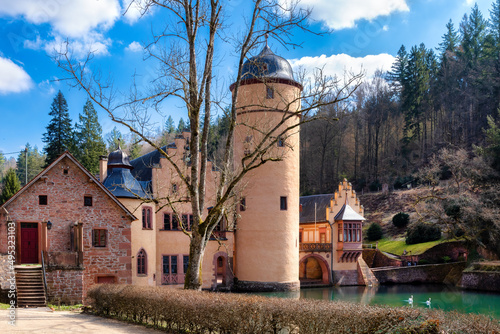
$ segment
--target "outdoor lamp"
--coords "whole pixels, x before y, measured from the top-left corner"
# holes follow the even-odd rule
[[[52,222],[49,220],[47,223],[47,229],[50,230],[51,230],[52,226]]]

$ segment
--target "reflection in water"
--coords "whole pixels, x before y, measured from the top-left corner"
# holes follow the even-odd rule
[[[300,298],[353,302],[369,305],[375,305],[404,306],[440,309],[448,311],[453,310],[463,313],[476,313],[493,316],[500,319],[500,294],[462,290],[453,286],[443,285],[383,285],[375,287],[353,286],[346,287],[312,288],[302,289],[300,292]],[[299,298],[298,292],[294,293],[267,293],[262,295],[278,297],[295,298]],[[413,294],[413,303],[409,303],[409,299]],[[426,302],[430,299],[430,303]]]

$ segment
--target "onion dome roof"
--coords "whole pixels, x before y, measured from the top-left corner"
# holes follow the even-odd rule
[[[260,79],[271,78],[289,80],[294,81],[292,68],[289,62],[285,59],[273,53],[269,46],[267,44],[258,55],[249,59],[243,64],[242,73],[242,80],[253,79]]]
[[[108,164],[107,162],[108,169],[111,168],[127,168],[131,169],[133,168],[130,162],[128,154],[122,150],[120,146],[119,145],[118,149],[110,153],[108,157]]]

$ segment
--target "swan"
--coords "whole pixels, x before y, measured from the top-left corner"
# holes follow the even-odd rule
[[[426,301],[426,305],[430,306],[431,304],[431,298],[430,298]]]
[[[409,303],[412,304],[413,304],[413,296],[412,294],[408,300]]]

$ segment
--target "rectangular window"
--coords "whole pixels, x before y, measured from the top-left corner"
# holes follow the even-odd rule
[[[240,211],[245,211],[246,209],[246,198],[244,197],[243,196],[240,200]]]
[[[171,186],[172,195],[173,194],[177,194],[178,189],[177,184],[173,183]]]
[[[172,230],[178,230],[178,219],[177,215],[173,214],[172,215],[172,220],[171,224]]]
[[[266,87],[266,98],[269,99],[274,99],[274,89],[271,87]]]
[[[189,223],[188,230],[191,230],[193,222],[193,216],[191,213],[189,216]]]
[[[170,272],[170,256],[163,256],[163,274],[169,274]]]
[[[320,233],[320,243],[326,243],[326,234],[324,233]]]
[[[106,247],[107,241],[107,230],[105,229],[94,229],[92,232],[92,241],[93,247]]]
[[[184,255],[183,258],[183,272],[184,274],[187,273],[189,261],[189,257],[188,255]]]
[[[152,229],[152,211],[150,207],[144,207],[142,210],[142,221],[143,229]]]
[[[39,205],[46,205],[48,204],[48,200],[47,195],[39,195]]]
[[[92,206],[92,196],[84,196],[84,206]]]
[[[182,227],[187,230],[189,230],[189,226],[188,215],[184,214],[183,213],[181,220],[182,218]]]
[[[303,232],[301,230],[299,233],[299,243],[302,243],[303,236]]]
[[[280,210],[284,211],[287,210],[287,197],[285,196],[281,196],[280,199]]]
[[[177,268],[177,256],[171,256],[171,272],[172,274],[176,274],[178,273]]]
[[[171,230],[171,215],[168,213],[164,213],[164,217],[163,228],[165,230]]]

